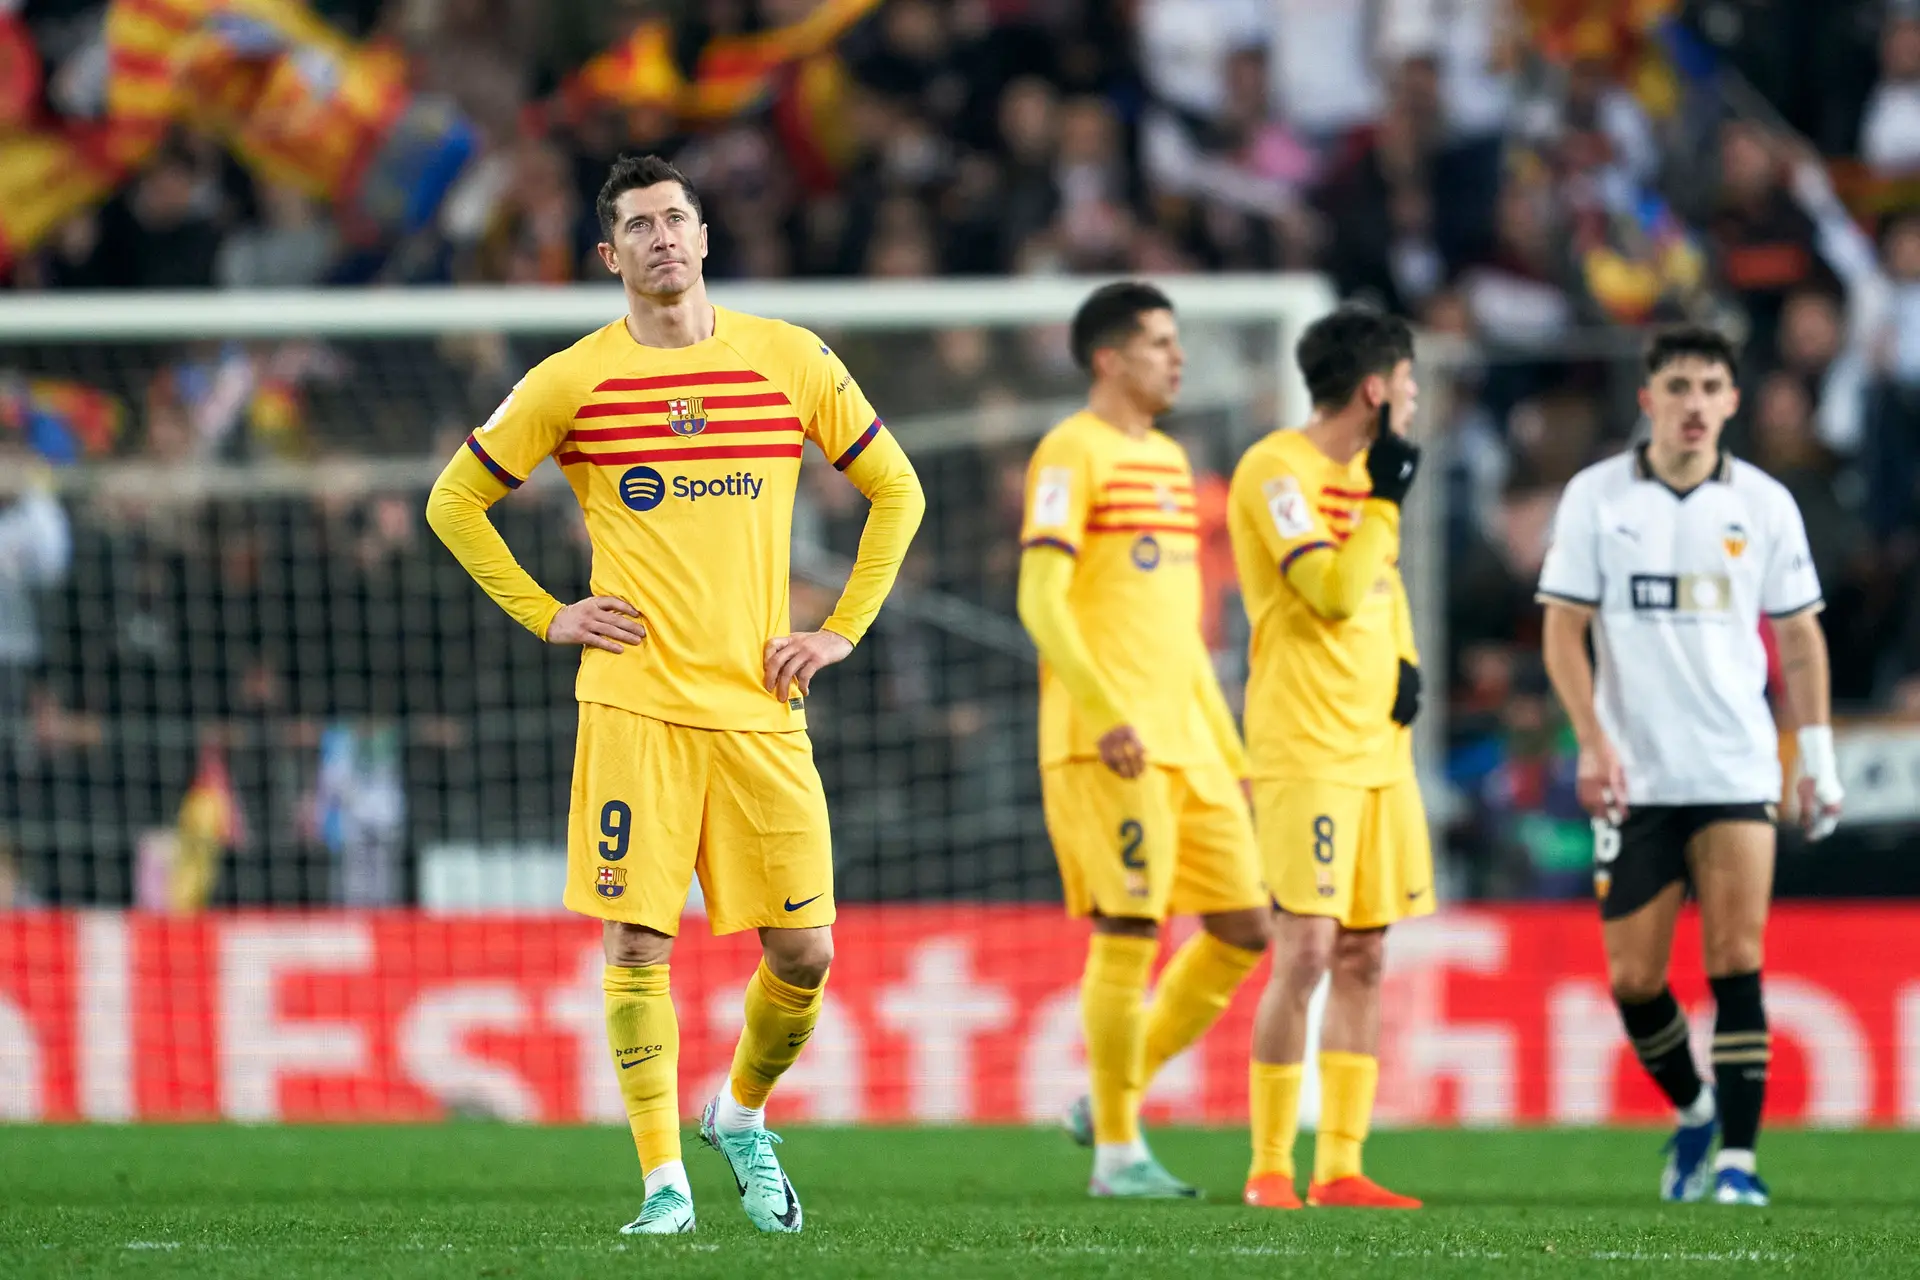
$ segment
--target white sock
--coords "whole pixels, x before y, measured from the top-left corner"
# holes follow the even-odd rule
[[[690,1199],[690,1190],[683,1162],[679,1160],[672,1160],[659,1165],[645,1175],[646,1194],[650,1196],[663,1188],[670,1187],[678,1190]]]
[[[715,1115],[716,1129],[729,1132],[737,1132],[765,1128],[765,1107],[749,1108],[737,1102],[733,1096],[730,1087],[723,1087],[718,1099]]]
[[[1716,1113],[1716,1106],[1713,1091],[1703,1084],[1694,1102],[1687,1107],[1679,1110],[1679,1119],[1681,1124],[1690,1127],[1702,1125],[1713,1119]]]
[[[1757,1170],[1755,1154],[1751,1149],[1723,1149],[1716,1155],[1715,1168],[1716,1172],[1727,1169],[1736,1169],[1753,1176]]]
[[[1150,1158],[1150,1154],[1143,1140],[1137,1138],[1129,1143],[1100,1144],[1096,1146],[1095,1165],[1095,1175],[1102,1177],[1109,1176],[1129,1166]]]

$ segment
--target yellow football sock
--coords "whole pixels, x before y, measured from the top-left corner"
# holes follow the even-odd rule
[[[1362,1145],[1367,1138],[1378,1078],[1378,1061],[1373,1055],[1325,1050],[1318,1056],[1321,1086],[1321,1115],[1316,1143],[1314,1181],[1322,1184],[1362,1173]]]
[[[1236,989],[1258,963],[1263,953],[1230,945],[1202,929],[1189,938],[1176,952],[1161,973],[1152,1002],[1148,1007],[1143,1056],[1143,1081],[1150,1083],[1164,1064],[1204,1034],[1226,1009]]]
[[[1303,1074],[1303,1063],[1272,1064],[1255,1061],[1250,1064],[1250,1123],[1253,1153],[1250,1178],[1272,1173],[1294,1177],[1294,1154],[1298,1125],[1298,1106]]]
[[[1143,1058],[1146,1019],[1143,1001],[1153,961],[1158,951],[1158,939],[1096,933],[1092,936],[1081,989],[1081,1003],[1094,1133],[1097,1145],[1130,1144],[1138,1139],[1138,1112],[1144,1087]]]
[[[677,1019],[669,991],[668,964],[634,967],[607,965],[602,975],[608,1041],[643,1173],[681,1157],[677,1083],[679,1040]]]
[[[745,994],[745,1020],[730,1070],[730,1089],[735,1102],[746,1108],[762,1108],[780,1076],[793,1065],[816,1026],[822,1004],[825,982],[811,990],[792,985],[772,974],[763,960],[750,980]]]

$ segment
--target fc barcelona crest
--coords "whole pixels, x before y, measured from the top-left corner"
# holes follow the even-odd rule
[[[677,436],[688,437],[700,434],[708,423],[704,411],[703,396],[669,400],[668,411],[668,427]]]
[[[610,866],[603,866],[598,869],[595,888],[597,893],[604,898],[611,899],[621,897],[625,890],[626,878],[626,869]]]

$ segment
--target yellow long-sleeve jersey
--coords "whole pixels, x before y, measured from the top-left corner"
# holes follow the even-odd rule
[[[1364,451],[1344,465],[1326,456],[1300,431],[1273,432],[1251,448],[1237,466],[1229,493],[1229,529],[1252,636],[1246,711],[1247,743],[1253,776],[1316,780],[1372,789],[1412,776],[1411,731],[1392,722],[1400,659],[1418,663],[1404,587],[1398,570],[1400,513],[1397,505],[1372,498]]]
[[[536,366],[447,465],[428,502],[429,522],[480,585],[515,618],[542,639],[561,607],[514,559],[484,512],[551,455],[563,470],[583,510],[592,549],[591,591],[633,604],[648,636],[620,654],[585,648],[575,691],[580,701],[608,705],[679,725],[743,731],[794,731],[806,727],[801,698],[769,694],[763,683],[765,644],[790,631],[789,560],[795,491],[805,442],[810,439],[872,502],[854,570],[826,627],[858,643],[892,585],[925,506],[913,468],[844,366],[815,335],[798,327],[716,307],[714,335],[687,348],[661,349],[636,344],[621,318]]]
[[[1187,767],[1221,761],[1244,777],[1245,756],[1233,718],[1221,694],[1202,635],[1198,529],[1191,468],[1183,448],[1158,430],[1133,438],[1089,411],[1065,419],[1044,437],[1029,464],[1019,611],[1042,657],[1039,755],[1042,765],[1097,757],[1099,737],[1120,724],[1134,725],[1153,764]]]

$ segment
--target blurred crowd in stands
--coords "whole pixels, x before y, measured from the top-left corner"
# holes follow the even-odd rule
[[[1451,726],[1446,765],[1462,888],[1482,893],[1583,892],[1590,841],[1573,799],[1571,747],[1538,665],[1532,587],[1560,485],[1634,430],[1635,327],[1678,315],[1715,320],[1744,337],[1744,407],[1730,444],[1788,484],[1802,507],[1826,591],[1837,700],[1844,708],[1920,715],[1920,11],[1910,0],[892,0],[710,0],[313,0],[332,36],[284,20],[273,47],[403,67],[409,140],[437,178],[370,197],[391,144],[336,190],[303,178],[284,140],[246,135],[240,118],[140,117],[130,125],[140,163],[31,237],[0,210],[0,262],[16,290],[571,281],[601,278],[591,200],[609,159],[626,148],[668,152],[698,183],[712,232],[712,279],[1325,270],[1341,291],[1416,316],[1435,339],[1436,485],[1446,485]],[[488,337],[431,343],[0,351],[0,445],[66,461],[90,455],[245,459],[443,452],[541,352]],[[166,612],[192,577],[270,573],[255,546],[319,536],[343,565],[398,555],[423,574],[445,569],[409,501],[342,498],[317,515],[205,513],[161,535],[128,532],[125,496],[65,526],[61,504],[27,499],[0,510],[0,598],[43,603],[47,626],[0,628],[0,720],[86,740],[85,713],[223,715],[238,703],[322,717],[371,715],[355,698],[287,674],[331,670],[328,642],[223,670],[219,708],[139,702],[124,671],[34,683],[43,655],[85,631],[87,600],[129,591],[160,620],[123,642],[162,672]],[[857,702],[895,715],[908,772],[872,789],[873,830],[1030,803],[1031,780],[1004,772],[1029,726],[1029,676],[943,627],[903,617],[878,635]],[[976,330],[843,348],[876,403],[984,413],[1074,391],[1059,351]],[[935,514],[907,581],[1009,615],[1021,444],[944,451],[927,465]],[[0,24],[37,63],[36,94],[13,118],[68,130],[89,79],[124,63],[98,0],[0,0]],[[849,552],[859,516],[825,483],[803,505],[803,537]],[[477,716],[471,685],[450,678],[381,714]],[[1000,885],[976,865],[965,877],[869,885],[883,895]],[[160,813],[198,768],[186,742],[155,802]],[[340,579],[360,618],[377,592],[365,563]],[[223,0],[143,0],[142,11],[215,12]],[[472,594],[456,576],[432,588],[439,609]],[[1224,473],[1232,457],[1192,436],[1202,466]],[[545,677],[499,704],[545,706]],[[927,813],[887,809],[887,796],[926,797]],[[1008,854],[1015,883],[1045,847]],[[0,191],[12,160],[0,128]],[[844,744],[865,761],[883,744]]]

